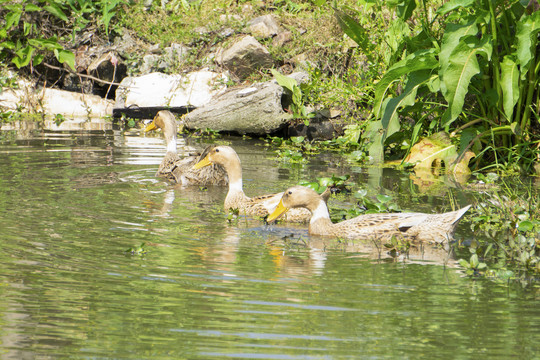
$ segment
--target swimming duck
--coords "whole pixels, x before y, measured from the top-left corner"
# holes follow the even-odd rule
[[[217,146],[209,150],[205,158],[204,158],[194,166],[194,169],[199,169],[214,164],[223,166],[229,178],[229,189],[224,204],[225,211],[238,210],[243,215],[250,215],[264,217],[273,212],[282,197],[283,193],[265,195],[251,198],[245,195],[243,190],[242,171],[240,159],[234,149],[228,146]],[[310,214],[307,209],[294,209],[287,213],[283,220],[290,222],[309,222]],[[331,192],[326,192],[323,198],[327,198]]]
[[[365,240],[378,240],[387,241],[394,237],[415,241],[434,242],[441,243],[446,240],[452,239],[453,233],[460,219],[471,205],[465,207],[459,210],[440,214],[410,213],[382,213],[361,215],[338,223],[332,223],[326,203],[316,192],[311,189],[301,186],[295,186],[286,190],[273,213],[268,217],[267,222],[273,221],[290,209],[305,208],[309,210],[311,214],[308,232],[312,235],[333,236],[331,237]]]
[[[170,111],[164,110],[158,112],[151,123],[147,125],[144,131],[147,132],[155,130],[159,128],[162,129],[167,148],[167,151],[156,173],[156,176],[164,177],[171,181],[185,185],[200,185],[204,186],[211,185],[227,185],[228,181],[227,175],[224,169],[218,165],[214,165],[204,169],[196,170],[192,166],[205,157],[212,146],[208,146],[201,154],[196,153],[184,158],[180,157],[177,152],[176,145],[177,122],[174,116]]]

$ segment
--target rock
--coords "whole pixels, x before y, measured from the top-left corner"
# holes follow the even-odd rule
[[[140,65],[139,70],[141,74],[147,74],[156,71],[164,71],[167,69],[173,68],[183,61],[191,49],[181,44],[172,43],[170,47],[165,48],[162,55],[157,54],[153,53],[145,55],[143,58],[142,64]]]
[[[164,57],[172,64],[179,62],[179,60],[183,60],[189,53],[191,49],[181,44],[173,43],[168,47],[164,49]]]
[[[30,81],[19,80],[18,89],[3,89],[0,95],[0,108],[3,111],[22,109],[23,112],[36,113],[41,113],[52,116],[60,115],[70,119],[88,119],[109,116],[112,114],[113,102],[102,98],[98,96],[71,92],[62,90],[46,88],[36,89]]]
[[[139,72],[142,74],[148,74],[155,71],[159,70],[163,70],[166,68],[165,64],[162,60],[162,57],[158,55],[152,54],[148,54],[143,57],[142,63],[139,68]]]
[[[272,15],[268,14],[269,15],[264,15],[253,19],[248,23],[249,29],[253,36],[264,38],[268,38],[274,36],[280,32],[280,28],[278,24]]]
[[[299,121],[296,123],[290,123],[287,129],[287,134],[289,137],[296,136],[302,136],[310,140],[330,140],[342,134],[343,127],[341,124],[337,124],[324,117],[319,114],[309,120],[309,125],[306,126],[303,121]]]
[[[201,106],[207,103],[217,94],[225,89],[225,85],[221,85],[228,80],[224,75],[207,70],[190,73],[185,75],[168,75],[161,73],[152,73],[138,77],[128,77],[123,80],[119,88],[116,92],[116,102],[115,107],[127,107],[135,105],[140,107],[163,106],[179,107],[188,105]]]
[[[216,61],[228,69],[242,80],[258,69],[272,67],[273,63],[273,60],[268,50],[263,46],[253,37],[248,35],[242,38],[227,49],[219,52],[216,55]]]
[[[262,135],[272,133],[284,126],[290,116],[284,112],[281,103],[283,88],[273,81],[256,84],[248,88],[236,89],[225,93],[213,99],[211,103],[195,110],[184,116],[185,126],[189,129],[204,129],[209,128],[218,131],[223,131],[244,134]]]
[[[272,42],[273,46],[277,47],[281,47],[282,46],[286,43],[292,40],[292,32],[290,31],[285,31],[277,34],[277,36],[275,36]]]

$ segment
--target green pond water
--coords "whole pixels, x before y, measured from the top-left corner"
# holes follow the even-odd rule
[[[407,259],[395,259],[356,244],[310,238],[305,226],[278,225],[269,227],[256,220],[242,219],[229,224],[222,209],[226,188],[178,188],[153,177],[165,149],[161,138],[112,131],[92,133],[70,132],[0,133],[0,359],[395,359],[408,358],[481,359],[540,359],[540,311],[538,290],[465,277],[448,253],[439,249],[425,249]],[[245,192],[250,195],[280,191],[302,180],[314,180],[320,176],[351,174],[351,182],[373,194],[392,194],[403,210],[432,212],[451,210],[451,200],[461,207],[473,201],[471,195],[448,182],[432,188],[405,173],[353,166],[337,155],[320,154],[303,165],[280,163],[262,141],[229,138],[217,140],[235,147],[243,163]],[[350,207],[354,198],[342,195],[330,201],[330,206]],[[458,227],[456,238],[471,240],[467,218]],[[146,254],[125,253],[145,242]],[[184,140],[179,138],[179,149],[186,149]],[[204,145],[191,140],[190,144],[201,149]]]

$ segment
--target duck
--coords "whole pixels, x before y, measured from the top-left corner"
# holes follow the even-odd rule
[[[246,196],[243,190],[242,168],[240,159],[237,153],[232,147],[223,145],[213,147],[203,159],[194,165],[194,169],[200,169],[207,166],[214,165],[221,165],[225,170],[229,179],[229,185],[227,194],[224,203],[224,207],[227,212],[238,210],[240,215],[248,215],[265,218],[274,211],[283,195],[283,192],[253,197]],[[292,222],[305,223],[309,221],[310,213],[307,209],[300,208],[292,210],[285,215],[282,220],[288,222]],[[321,199],[328,199],[331,191],[327,191],[322,195]]]
[[[195,170],[192,166],[198,162],[206,156],[212,147],[211,145],[205,148],[202,153],[193,153],[186,157],[180,157],[176,148],[176,143],[177,123],[174,114],[167,110],[162,110],[157,113],[152,122],[147,125],[144,130],[145,133],[159,129],[162,130],[166,145],[167,151],[155,175],[159,177],[163,177],[174,183],[185,185],[195,185],[204,186],[213,185],[224,186],[228,184],[228,176],[222,166],[214,165],[203,169]]]
[[[389,241],[394,237],[415,242],[436,243],[441,244],[445,241],[452,240],[455,229],[459,221],[471,206],[469,205],[455,211],[438,214],[414,213],[385,213],[367,214],[336,223],[331,221],[326,202],[318,193],[311,189],[303,186],[294,186],[285,190],[276,208],[267,219],[269,223],[292,209],[303,208],[307,209],[311,212],[308,231],[309,235],[314,235],[357,240],[370,240]]]

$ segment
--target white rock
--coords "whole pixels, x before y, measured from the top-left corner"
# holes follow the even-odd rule
[[[222,91],[227,87],[223,85],[227,80],[225,75],[212,72],[208,70],[203,70],[191,73],[184,75],[177,74],[173,75],[168,75],[161,73],[152,73],[138,77],[129,77],[122,80],[121,84],[116,92],[116,107],[128,107],[132,105],[136,105],[140,107],[157,106],[166,106],[177,107],[191,105],[199,107],[209,102],[214,96]]]
[[[20,80],[18,89],[13,89],[5,88],[0,94],[0,108],[4,111],[19,111],[31,113],[41,113],[52,116],[59,114],[68,119],[85,119],[98,118],[112,115],[113,102],[94,95],[84,94],[55,89],[46,88],[36,89],[30,81]]]

